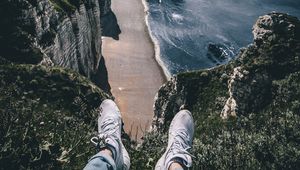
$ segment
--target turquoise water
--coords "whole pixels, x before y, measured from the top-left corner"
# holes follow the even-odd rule
[[[213,67],[217,65],[226,63],[235,57],[241,47],[245,47],[253,41],[252,31],[252,27],[258,17],[273,11],[288,13],[295,16],[300,17],[300,1],[298,0],[218,0],[161,0],[161,4],[158,0],[148,0],[149,12],[148,20],[151,34],[157,39],[160,53],[158,54],[164,65],[171,74],[175,74],[179,72],[194,70]]]

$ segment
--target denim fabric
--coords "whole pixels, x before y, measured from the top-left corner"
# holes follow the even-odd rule
[[[89,161],[87,165],[85,166],[84,170],[116,170],[116,168],[115,161],[110,157],[106,155],[99,153],[95,155],[89,160]]]

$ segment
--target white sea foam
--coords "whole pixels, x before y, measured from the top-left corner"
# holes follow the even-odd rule
[[[166,75],[167,80],[170,80],[171,76],[171,74],[167,68],[164,62],[162,61],[161,56],[159,42],[155,36],[153,36],[151,29],[150,31],[149,18],[148,20],[149,15],[148,11],[149,9],[148,5],[146,1],[147,0],[142,0],[142,3],[144,7],[145,15],[145,22],[148,29],[148,32],[151,39],[154,45],[155,57],[155,58],[157,62],[162,69],[164,73],[165,77]]]
[[[172,14],[172,18],[177,21],[182,21],[183,20],[183,16],[179,14],[173,13]]]

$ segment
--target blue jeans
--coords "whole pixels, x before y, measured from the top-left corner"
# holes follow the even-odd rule
[[[115,161],[109,156],[99,153],[95,155],[89,160],[89,161],[87,165],[85,166],[84,170],[116,170],[116,168]]]
[[[109,156],[99,153],[95,155],[87,162],[89,163],[85,166],[84,170],[116,170],[116,168],[115,161]],[[181,168],[176,168],[176,170],[184,170]]]

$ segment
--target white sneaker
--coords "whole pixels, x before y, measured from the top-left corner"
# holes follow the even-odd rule
[[[191,154],[187,150],[191,148],[193,139],[194,131],[194,122],[191,113],[187,110],[182,110],[176,114],[171,123],[169,130],[168,145],[166,151],[156,164],[155,170],[168,170],[168,169],[173,162],[177,162],[186,167],[191,167],[192,163],[192,161]]]
[[[130,166],[130,159],[128,153],[125,148],[122,142],[121,137],[122,121],[120,112],[117,106],[114,101],[107,99],[101,103],[100,107],[100,111],[98,119],[98,130],[99,134],[98,137],[95,137],[90,140],[95,144],[99,146],[100,144],[100,148],[107,147],[112,151],[113,155],[113,159],[115,160],[116,166],[118,170],[128,170]],[[103,141],[103,144],[98,143]]]

